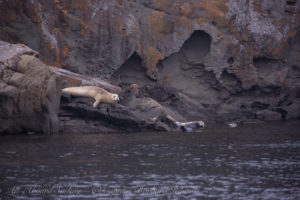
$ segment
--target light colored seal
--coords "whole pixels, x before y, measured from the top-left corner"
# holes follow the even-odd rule
[[[102,88],[100,88],[96,86],[82,86],[78,87],[73,87],[65,88],[61,91],[68,93],[72,94],[71,95],[80,97],[81,96],[94,98],[95,100],[94,105],[93,103],[93,108],[96,108],[99,104],[101,102],[111,104],[115,103],[119,101],[119,96],[116,94],[111,93]]]
[[[196,121],[184,122],[180,122],[176,121],[175,123],[179,129],[180,128],[182,131],[187,132],[193,132],[205,127],[205,125],[203,121]]]

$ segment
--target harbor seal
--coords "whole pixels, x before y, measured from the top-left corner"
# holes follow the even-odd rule
[[[102,88],[100,88],[96,86],[82,86],[78,87],[73,87],[65,88],[61,91],[68,93],[72,94],[71,95],[80,97],[81,96],[93,98],[95,99],[95,101],[93,105],[93,108],[96,108],[99,104],[101,102],[111,104],[115,103],[119,101],[119,96],[116,94],[111,93]]]

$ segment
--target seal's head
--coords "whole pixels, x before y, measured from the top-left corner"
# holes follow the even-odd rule
[[[112,100],[115,102],[118,102],[119,100],[119,96],[117,94],[113,94],[112,96]]]

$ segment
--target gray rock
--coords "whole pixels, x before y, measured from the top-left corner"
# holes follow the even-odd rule
[[[127,88],[125,92],[120,96],[122,100],[118,103],[114,104],[105,104],[101,103],[97,108],[92,108],[93,100],[90,98],[73,98],[67,95],[63,94],[61,108],[59,116],[61,123],[61,131],[69,133],[88,133],[111,132],[119,132],[154,131],[176,131],[195,132],[204,127],[204,123],[202,121],[180,122],[174,119],[173,117],[183,119],[183,117],[178,114],[171,112],[153,99],[148,97],[137,97],[138,91],[138,85],[132,85]]]
[[[2,64],[2,69],[0,83],[0,133],[38,132],[48,134],[57,133],[59,126],[57,113],[59,108],[60,100],[60,81],[58,77],[52,74],[48,69],[39,59],[34,56],[36,52],[23,45],[18,45],[6,44],[4,45],[0,45],[0,61]]]
[[[201,0],[197,1],[173,0],[140,0],[136,1],[118,0],[84,1],[41,0],[23,1],[12,0],[0,2],[0,39],[16,42],[21,42],[40,52],[40,57],[45,63],[79,73],[79,79],[72,79],[74,85],[89,83],[103,85],[103,80],[126,89],[132,83],[138,84],[141,88],[138,99],[151,98],[167,110],[189,121],[203,120],[208,121],[233,121],[243,118],[254,119],[257,112],[265,110],[279,110],[282,117],[290,119],[299,117],[300,109],[290,107],[291,103],[299,101],[300,95],[300,25],[300,2],[281,0],[276,1],[262,0]],[[11,80],[12,84],[23,77],[17,74]],[[3,66],[0,65],[0,77],[3,76]],[[102,81],[95,83],[94,78]],[[134,103],[128,106],[138,105]],[[282,118],[273,117],[277,120]]]
[[[260,120],[271,121],[278,121],[282,119],[282,115],[280,113],[268,110],[261,110],[263,111],[258,111],[256,114],[256,118]]]

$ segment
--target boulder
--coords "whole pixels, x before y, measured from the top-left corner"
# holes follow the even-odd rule
[[[195,132],[200,130],[204,127],[204,123],[202,121],[182,122],[177,121],[178,119],[186,121],[181,115],[166,108],[153,99],[148,97],[138,97],[139,89],[137,85],[131,85],[120,95],[121,99],[120,103],[108,104],[101,103],[97,108],[93,108],[92,105],[94,101],[92,98],[74,97],[63,93],[62,98],[61,109],[59,115],[61,127],[61,131],[69,133],[83,133],[116,132],[166,131],[176,131]]]
[[[48,67],[44,64],[36,57],[37,53],[24,45],[14,45],[0,41],[0,126],[0,133],[20,133],[30,131],[41,133],[50,134],[58,132],[58,115],[57,115],[60,103],[60,96],[61,92],[60,85],[60,79],[49,71]]]

